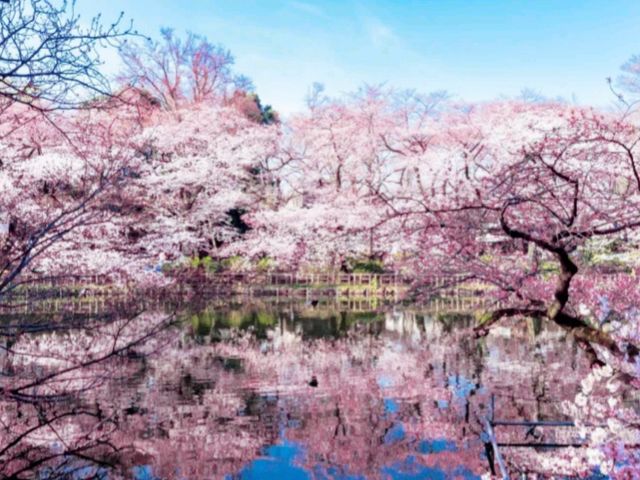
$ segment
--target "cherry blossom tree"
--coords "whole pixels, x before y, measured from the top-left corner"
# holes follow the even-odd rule
[[[107,79],[100,71],[99,47],[112,45],[133,33],[130,27],[121,27],[122,16],[105,28],[97,17],[85,25],[75,12],[73,3],[41,0],[16,0],[0,5],[0,114],[2,121],[0,132],[0,148],[2,152],[0,167],[0,182],[3,192],[0,208],[1,235],[0,240],[0,293],[16,286],[17,279],[35,259],[40,260],[73,231],[82,226],[96,225],[106,215],[107,209],[97,207],[97,199],[104,199],[107,191],[122,183],[124,166],[129,155],[123,154],[121,140],[114,141],[118,123],[115,116],[107,121],[99,112],[123,107],[121,100],[111,92]]]
[[[39,0],[13,0],[3,2],[0,6],[0,93],[3,108],[19,102],[41,112],[63,109],[75,109],[92,106],[86,102],[97,96],[110,97],[111,91],[108,80],[100,69],[99,46],[113,45],[134,33],[131,26],[122,25],[123,15],[107,26],[103,26],[98,16],[85,25],[74,9],[74,2]]]
[[[314,252],[316,260],[342,250],[373,254],[375,242],[383,252],[398,251],[421,273],[416,285],[428,286],[430,276],[444,275],[467,280],[473,279],[492,286],[498,306],[485,317],[485,325],[509,315],[540,315],[565,326],[586,341],[596,341],[617,348],[608,336],[599,332],[577,310],[596,308],[599,288],[571,288],[579,269],[580,253],[593,238],[619,238],[637,229],[640,186],[636,163],[639,133],[633,123],[596,111],[552,103],[540,104],[508,102],[450,108],[436,114],[413,99],[398,103],[387,97],[371,94],[352,102],[328,102],[315,108],[312,115],[293,121],[291,146],[285,147],[278,176],[285,195],[275,209],[258,212],[252,217],[255,235],[248,248],[255,253],[262,251],[298,258]]]
[[[636,162],[638,131],[634,126],[594,111],[569,108],[558,105],[526,105],[508,103],[476,107],[468,114],[447,121],[452,125],[434,143],[431,150],[413,157],[427,172],[419,186],[422,195],[410,198],[396,196],[391,205],[395,214],[417,218],[424,229],[420,239],[425,260],[449,272],[467,273],[496,287],[507,306],[491,313],[491,321],[510,315],[541,315],[569,328],[586,340],[602,341],[614,347],[579,318],[578,306],[589,293],[571,290],[572,281],[579,270],[575,252],[591,238],[616,236],[640,226],[637,210],[640,193]],[[542,262],[553,261],[557,269],[555,284],[543,274]]]
[[[640,92],[640,56],[634,54],[621,68],[622,72],[615,83],[622,91],[631,96],[627,101],[625,95],[613,89],[613,81],[609,77],[608,81],[612,88],[613,92],[619,100],[631,107],[634,105],[633,101]]]
[[[288,133],[278,157],[271,166],[279,187],[278,201],[247,217],[256,232],[241,246],[252,256],[269,255],[281,261],[283,265],[318,264],[338,266],[349,256],[367,256],[371,258],[382,258],[403,247],[409,248],[408,242],[398,236],[396,228],[388,223],[381,195],[400,181],[406,181],[408,174],[404,159],[386,146],[386,137],[395,131],[414,132],[430,123],[444,98],[443,94],[423,96],[410,92],[397,92],[369,87],[342,101],[323,98],[319,90],[309,102],[309,112],[295,117],[288,122]]]
[[[232,222],[231,211],[253,208],[269,194],[269,177],[262,172],[278,148],[279,130],[277,126],[261,125],[247,118],[232,105],[219,105],[203,103],[190,105],[171,112],[156,111],[135,141],[141,158],[132,187],[138,192],[141,209],[137,224],[132,232],[138,244],[149,254],[175,260],[182,255],[216,254],[218,249],[239,235]]]
[[[75,270],[78,274],[89,264],[99,265],[101,260],[97,254],[96,245],[116,237],[104,235],[107,225],[134,219],[126,209],[129,198],[123,189],[129,178],[134,157],[127,133],[135,132],[139,110],[121,106],[114,117],[111,111],[86,110],[73,113],[52,113],[45,117],[36,115],[23,125],[23,119],[30,114],[23,105],[15,105],[12,117],[5,115],[2,146],[3,164],[0,173],[5,193],[0,201],[0,206],[7,228],[2,238],[2,252],[0,256],[0,291],[15,287],[21,274],[34,269],[43,273],[58,274],[69,270],[69,260],[75,259]],[[105,248],[114,248],[110,242]]]
[[[236,89],[247,90],[252,86],[246,77],[234,74],[232,68],[235,60],[230,52],[222,46],[213,44],[203,37],[188,32],[185,39],[177,37],[172,29],[161,29],[161,40],[155,41],[150,39],[141,45],[137,43],[125,43],[121,49],[121,54],[125,68],[119,77],[122,82],[143,90],[159,101],[162,107],[169,110],[174,110],[188,103],[212,102],[219,103],[223,100],[230,98]]]
[[[120,50],[126,66],[120,77],[121,81],[150,98],[159,107],[149,117],[142,134],[136,137],[138,154],[142,159],[135,184],[143,212],[133,233],[142,245],[141,250],[154,256],[174,260],[184,255],[221,255],[219,248],[237,238],[243,214],[250,209],[258,209],[258,204],[272,195],[272,181],[268,166],[278,149],[279,128],[277,114],[270,106],[263,106],[246,78],[233,72],[234,59],[228,50],[190,32],[181,40],[171,29],[163,29],[161,41],[149,41],[145,44],[127,44]]]
[[[165,30],[163,44],[149,44],[149,50],[125,44],[122,51],[130,67],[136,66],[142,71],[114,95],[98,99],[89,97],[99,89],[87,80],[84,103],[73,104],[67,95],[58,99],[42,97],[36,107],[35,98],[28,104],[9,99],[4,112],[2,182],[9,192],[0,203],[4,245],[0,289],[15,288],[20,274],[31,265],[31,271],[56,276],[64,272],[109,274],[113,278],[123,275],[145,281],[159,281],[160,275],[148,275],[144,272],[164,259],[175,259],[184,254],[210,254],[237,234],[231,223],[247,208],[270,194],[271,183],[266,165],[276,149],[278,130],[276,113],[261,105],[257,96],[238,89],[248,87],[231,73],[231,54],[191,34],[185,44]],[[106,88],[105,80],[93,72],[100,60],[88,49],[91,43],[120,37],[117,24],[104,33],[96,22],[93,27],[94,35],[79,30],[85,44],[73,36],[66,48],[83,48],[86,73]],[[173,58],[175,85],[153,90],[155,75],[161,75],[168,58]],[[81,71],[70,77],[68,95],[80,95]],[[67,33],[77,31],[77,20],[72,11]],[[55,10],[61,16],[65,9]]]

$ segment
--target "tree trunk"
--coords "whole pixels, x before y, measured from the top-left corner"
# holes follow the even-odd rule
[[[578,271],[578,267],[571,259],[568,253],[564,250],[559,250],[555,253],[559,261],[561,269],[554,294],[554,299],[547,309],[546,316],[551,320],[557,323],[568,301],[570,285],[573,278]]]
[[[477,335],[486,335],[491,325],[506,317],[522,315],[534,317],[546,317],[573,335],[576,339],[592,353],[597,361],[596,353],[591,344],[595,344],[605,347],[614,354],[618,356],[628,355],[633,358],[639,354],[638,348],[632,345],[627,346],[626,351],[622,351],[612,337],[607,333],[591,326],[583,320],[564,311],[569,299],[569,292],[572,280],[578,271],[578,268],[565,250],[556,250],[555,254],[560,264],[560,269],[553,300],[546,309],[530,308],[507,308],[496,310],[484,316],[481,322],[475,329]]]
[[[580,342],[595,354],[591,345],[592,343],[600,345],[606,348],[618,356],[624,356],[625,352],[628,356],[634,357],[638,355],[638,349],[632,345],[627,346],[626,352],[621,350],[613,338],[607,333],[591,326],[583,320],[575,316],[565,313],[564,310],[569,299],[569,291],[572,279],[578,271],[577,265],[573,262],[568,253],[564,250],[557,250],[556,255],[559,260],[561,271],[558,277],[558,281],[554,295],[554,299],[547,309],[546,314],[547,318],[567,330]]]

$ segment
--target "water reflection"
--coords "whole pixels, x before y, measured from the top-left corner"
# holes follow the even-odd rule
[[[573,398],[590,362],[563,332],[529,321],[498,329],[480,341],[467,334],[472,319],[462,314],[443,314],[410,309],[381,312],[351,312],[299,304],[282,307],[242,304],[231,308],[193,307],[174,316],[161,311],[90,322],[83,328],[7,336],[2,358],[2,381],[0,451],[0,478],[136,478],[140,479],[271,478],[477,478],[488,471],[479,418],[487,414],[490,394],[496,395],[496,409],[502,418],[563,419],[560,401]]]

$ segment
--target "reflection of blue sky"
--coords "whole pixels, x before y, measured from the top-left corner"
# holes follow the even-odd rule
[[[238,478],[243,480],[264,479],[280,479],[284,480],[315,479],[365,480],[364,476],[350,475],[347,471],[348,465],[329,466],[319,463],[307,470],[299,466],[307,454],[303,444],[286,440],[286,430],[297,427],[284,421],[280,433],[280,441],[275,445],[266,448],[262,457],[248,463],[237,475],[227,477],[227,480]],[[450,470],[451,465],[445,465],[444,468],[421,466],[417,456],[410,452],[414,451],[418,455],[426,455],[458,451],[457,445],[452,441],[444,438],[412,440],[406,457],[383,467],[379,473],[385,478],[394,479],[422,479],[426,478],[443,479],[453,478],[472,479],[478,478],[465,467],[461,466]],[[386,416],[391,420],[395,420],[383,439],[385,445],[390,445],[407,440],[404,424],[396,419],[399,409],[398,399],[386,398],[384,402]],[[148,467],[139,467],[135,480],[155,480]]]
[[[408,438],[404,423],[398,418],[402,400],[389,397],[382,399],[384,408],[384,416],[390,425],[383,438],[384,445],[389,446],[403,442],[407,444],[406,456],[384,466],[380,471],[382,477],[392,479],[421,479],[425,478],[442,479],[454,478],[471,479],[479,478],[463,466],[456,467],[449,464],[438,467],[426,467],[419,462],[420,455],[427,455],[459,451],[457,444],[447,438],[424,439]],[[307,453],[304,443],[293,442],[287,439],[287,430],[300,428],[300,421],[296,419],[287,419],[283,416],[280,420],[280,440],[275,444],[265,448],[261,457],[251,461],[236,475],[226,477],[227,480],[236,479],[248,480],[259,479],[272,479],[293,480],[314,478],[319,479],[363,480],[365,477],[348,474],[348,465],[327,465],[321,462],[311,466],[309,470],[302,467]],[[476,384],[459,375],[451,375],[447,381],[447,386],[451,389],[457,401],[465,401],[476,388]],[[139,466],[134,469],[134,480],[157,480],[149,466]],[[392,380],[383,376],[377,379],[381,389],[393,386]],[[442,400],[437,403],[440,408],[448,408],[448,401]],[[277,402],[277,398],[266,394],[265,399]]]
[[[471,381],[464,377],[459,375],[452,375],[448,377],[447,386],[452,389],[455,397],[462,400],[468,398],[471,393],[476,389],[476,383]]]
[[[458,478],[471,480],[480,478],[464,467],[458,467],[450,472],[446,472],[436,467],[428,467],[420,464],[414,456],[409,456],[405,459],[395,463],[382,469],[383,476],[399,480],[405,480],[440,479],[445,480],[451,478]]]
[[[415,440],[407,437],[404,424],[397,417],[400,410],[399,399],[384,398],[385,417],[392,422],[383,439],[384,445],[390,446],[402,442],[407,442],[407,456],[385,466],[380,471],[381,477],[392,479],[421,479],[428,478],[439,479],[458,478],[471,480],[479,478],[463,466],[453,467],[449,465],[426,467],[419,462],[419,455],[426,455],[458,451],[457,443],[445,438]],[[349,474],[347,465],[327,465],[321,462],[314,465],[308,470],[300,466],[306,455],[306,449],[303,444],[287,440],[287,431],[298,426],[283,420],[280,432],[280,441],[275,445],[266,448],[262,457],[252,461],[241,470],[237,476],[227,477],[227,480],[232,478],[247,479],[275,479],[292,480],[312,478],[316,479],[365,480],[363,476]],[[465,383],[455,380],[455,385],[462,386],[461,392],[470,392]],[[137,480],[153,480],[151,475]],[[379,383],[386,383],[385,379],[380,379]]]
[[[311,477],[305,470],[295,464],[300,458],[304,456],[304,452],[299,444],[285,440],[281,443],[267,448],[264,457],[253,461],[240,472],[239,477],[244,480],[261,479],[273,479],[290,480],[307,479]]]
[[[405,439],[405,431],[404,426],[400,423],[395,423],[386,433],[383,439],[385,444],[390,444],[394,443],[399,442]]]
[[[391,378],[390,378],[386,376],[382,375],[377,378],[377,382],[380,387],[383,388],[389,388],[393,386],[393,382]]]
[[[346,474],[341,468],[334,466],[327,468],[319,464],[312,468],[313,475],[296,464],[300,459],[304,458],[305,450],[300,444],[284,440],[282,443],[266,448],[265,457],[253,461],[242,470],[237,477],[244,480],[267,479],[295,480],[312,478],[317,479],[364,480],[364,477]],[[462,466],[449,470],[436,467],[428,467],[421,464],[413,454],[406,457],[382,468],[380,472],[384,478],[403,480],[418,479],[441,479],[458,478],[472,480],[479,478],[466,468]],[[457,450],[455,443],[446,439],[436,439],[418,441],[417,451],[423,454],[438,453]],[[385,443],[391,443],[403,440],[405,436],[404,429],[401,423],[397,423],[389,431],[385,437]],[[135,477],[139,480],[152,480],[152,476],[145,477]]]
[[[453,390],[454,397],[459,403],[463,403],[470,395],[474,391],[482,392],[484,389],[477,387],[476,383],[460,375],[450,375],[447,380],[447,387]],[[398,409],[398,402],[390,398],[384,398],[385,413],[397,413]],[[394,383],[392,379],[386,376],[382,375],[377,378],[377,382],[380,388],[384,389],[393,387]],[[436,400],[438,408],[443,410],[449,408],[449,402],[445,399]]]
[[[157,480],[157,477],[153,476],[152,469],[149,465],[143,465],[141,466],[134,467],[133,471],[133,475],[135,480]]]
[[[446,452],[453,452],[458,450],[455,442],[442,438],[438,439],[428,440],[423,440],[419,442],[417,448],[418,452],[425,454],[437,453]]]
[[[386,398],[385,397],[384,402],[385,413],[389,414],[393,414],[397,413],[399,408],[398,403],[396,400],[390,398]]]
[[[469,401],[469,397],[474,393],[483,393],[484,389],[480,387],[474,382],[463,376],[459,375],[450,375],[447,380],[447,387],[453,392],[453,403],[461,408],[463,408]],[[442,407],[439,402],[438,406],[441,408],[448,408],[446,407]]]

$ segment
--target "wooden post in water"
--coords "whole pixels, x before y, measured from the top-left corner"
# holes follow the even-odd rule
[[[492,426],[492,422],[488,419],[484,417],[485,430],[489,438],[493,455],[493,458],[497,461],[500,471],[503,480],[509,480],[509,476],[503,459],[502,459]]]

